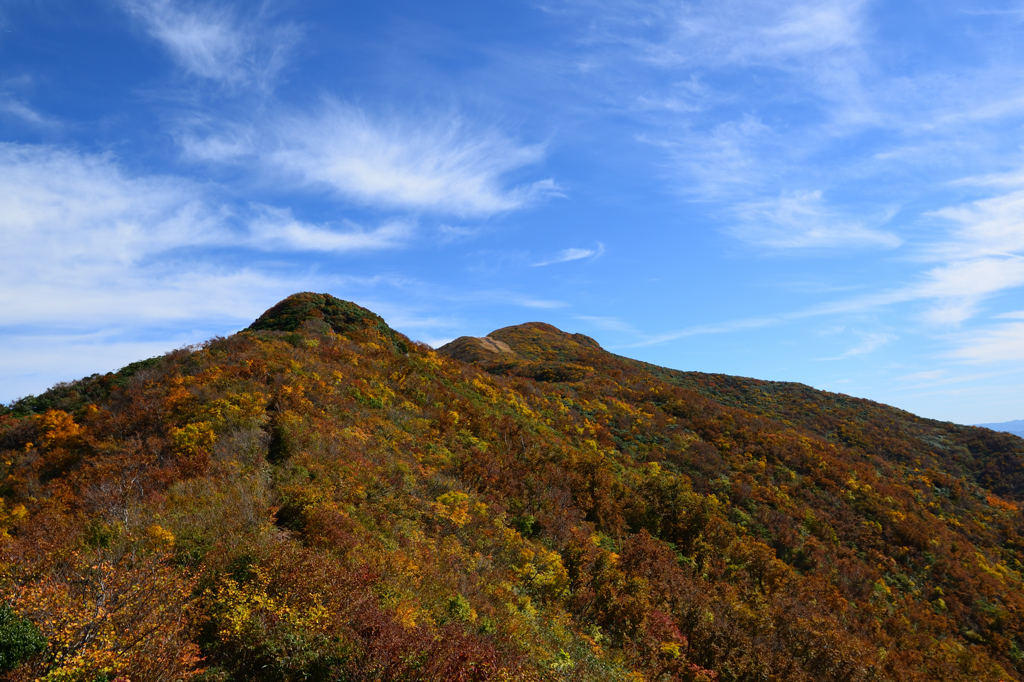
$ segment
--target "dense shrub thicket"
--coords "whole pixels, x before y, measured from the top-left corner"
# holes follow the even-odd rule
[[[263,680],[788,680],[1024,680],[1024,593],[1021,589],[1024,478],[1024,441],[985,430],[926,421],[891,408],[793,385],[665,370],[608,354],[590,339],[534,323],[497,331],[482,345],[466,338],[436,352],[401,337],[370,312],[325,295],[300,294],[274,307],[252,329],[12,404],[0,418],[0,640],[7,679],[64,681]]]

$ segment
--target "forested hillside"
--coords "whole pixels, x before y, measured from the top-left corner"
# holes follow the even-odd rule
[[[0,675],[18,681],[550,680],[825,681],[1024,680],[1024,517],[1024,439],[988,430],[929,421],[883,405],[791,384],[667,370],[610,354],[589,338],[535,322],[457,340],[436,351],[408,340],[370,311],[326,295],[296,294],[271,309],[244,332],[69,384],[0,409]]]

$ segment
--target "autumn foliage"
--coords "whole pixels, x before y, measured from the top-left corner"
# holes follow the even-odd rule
[[[534,322],[497,331],[484,339],[462,338],[437,352],[402,337],[371,312],[326,295],[298,294],[273,307],[248,330],[51,390],[0,410],[0,674],[11,680],[81,681],[488,680],[808,681],[1024,680],[1024,518],[1024,441],[1005,434],[925,420],[885,406],[797,385],[668,370],[612,355],[588,338]]]

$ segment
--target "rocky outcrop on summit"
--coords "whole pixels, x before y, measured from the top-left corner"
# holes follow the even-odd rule
[[[465,362],[478,363],[492,361],[498,358],[510,359],[518,357],[508,344],[488,336],[480,337],[462,336],[441,347],[438,352],[449,357]]]
[[[485,337],[461,337],[438,349],[438,353],[466,362],[476,364],[492,374],[522,376],[545,382],[577,381],[593,370],[592,362],[610,355],[591,338],[581,334],[566,333],[549,324],[537,321],[498,329]]]

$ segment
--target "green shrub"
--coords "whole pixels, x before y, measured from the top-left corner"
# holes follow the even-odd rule
[[[10,606],[3,604],[0,608],[0,672],[7,672],[13,670],[26,660],[45,650],[46,642],[36,626],[26,619],[18,617]]]

